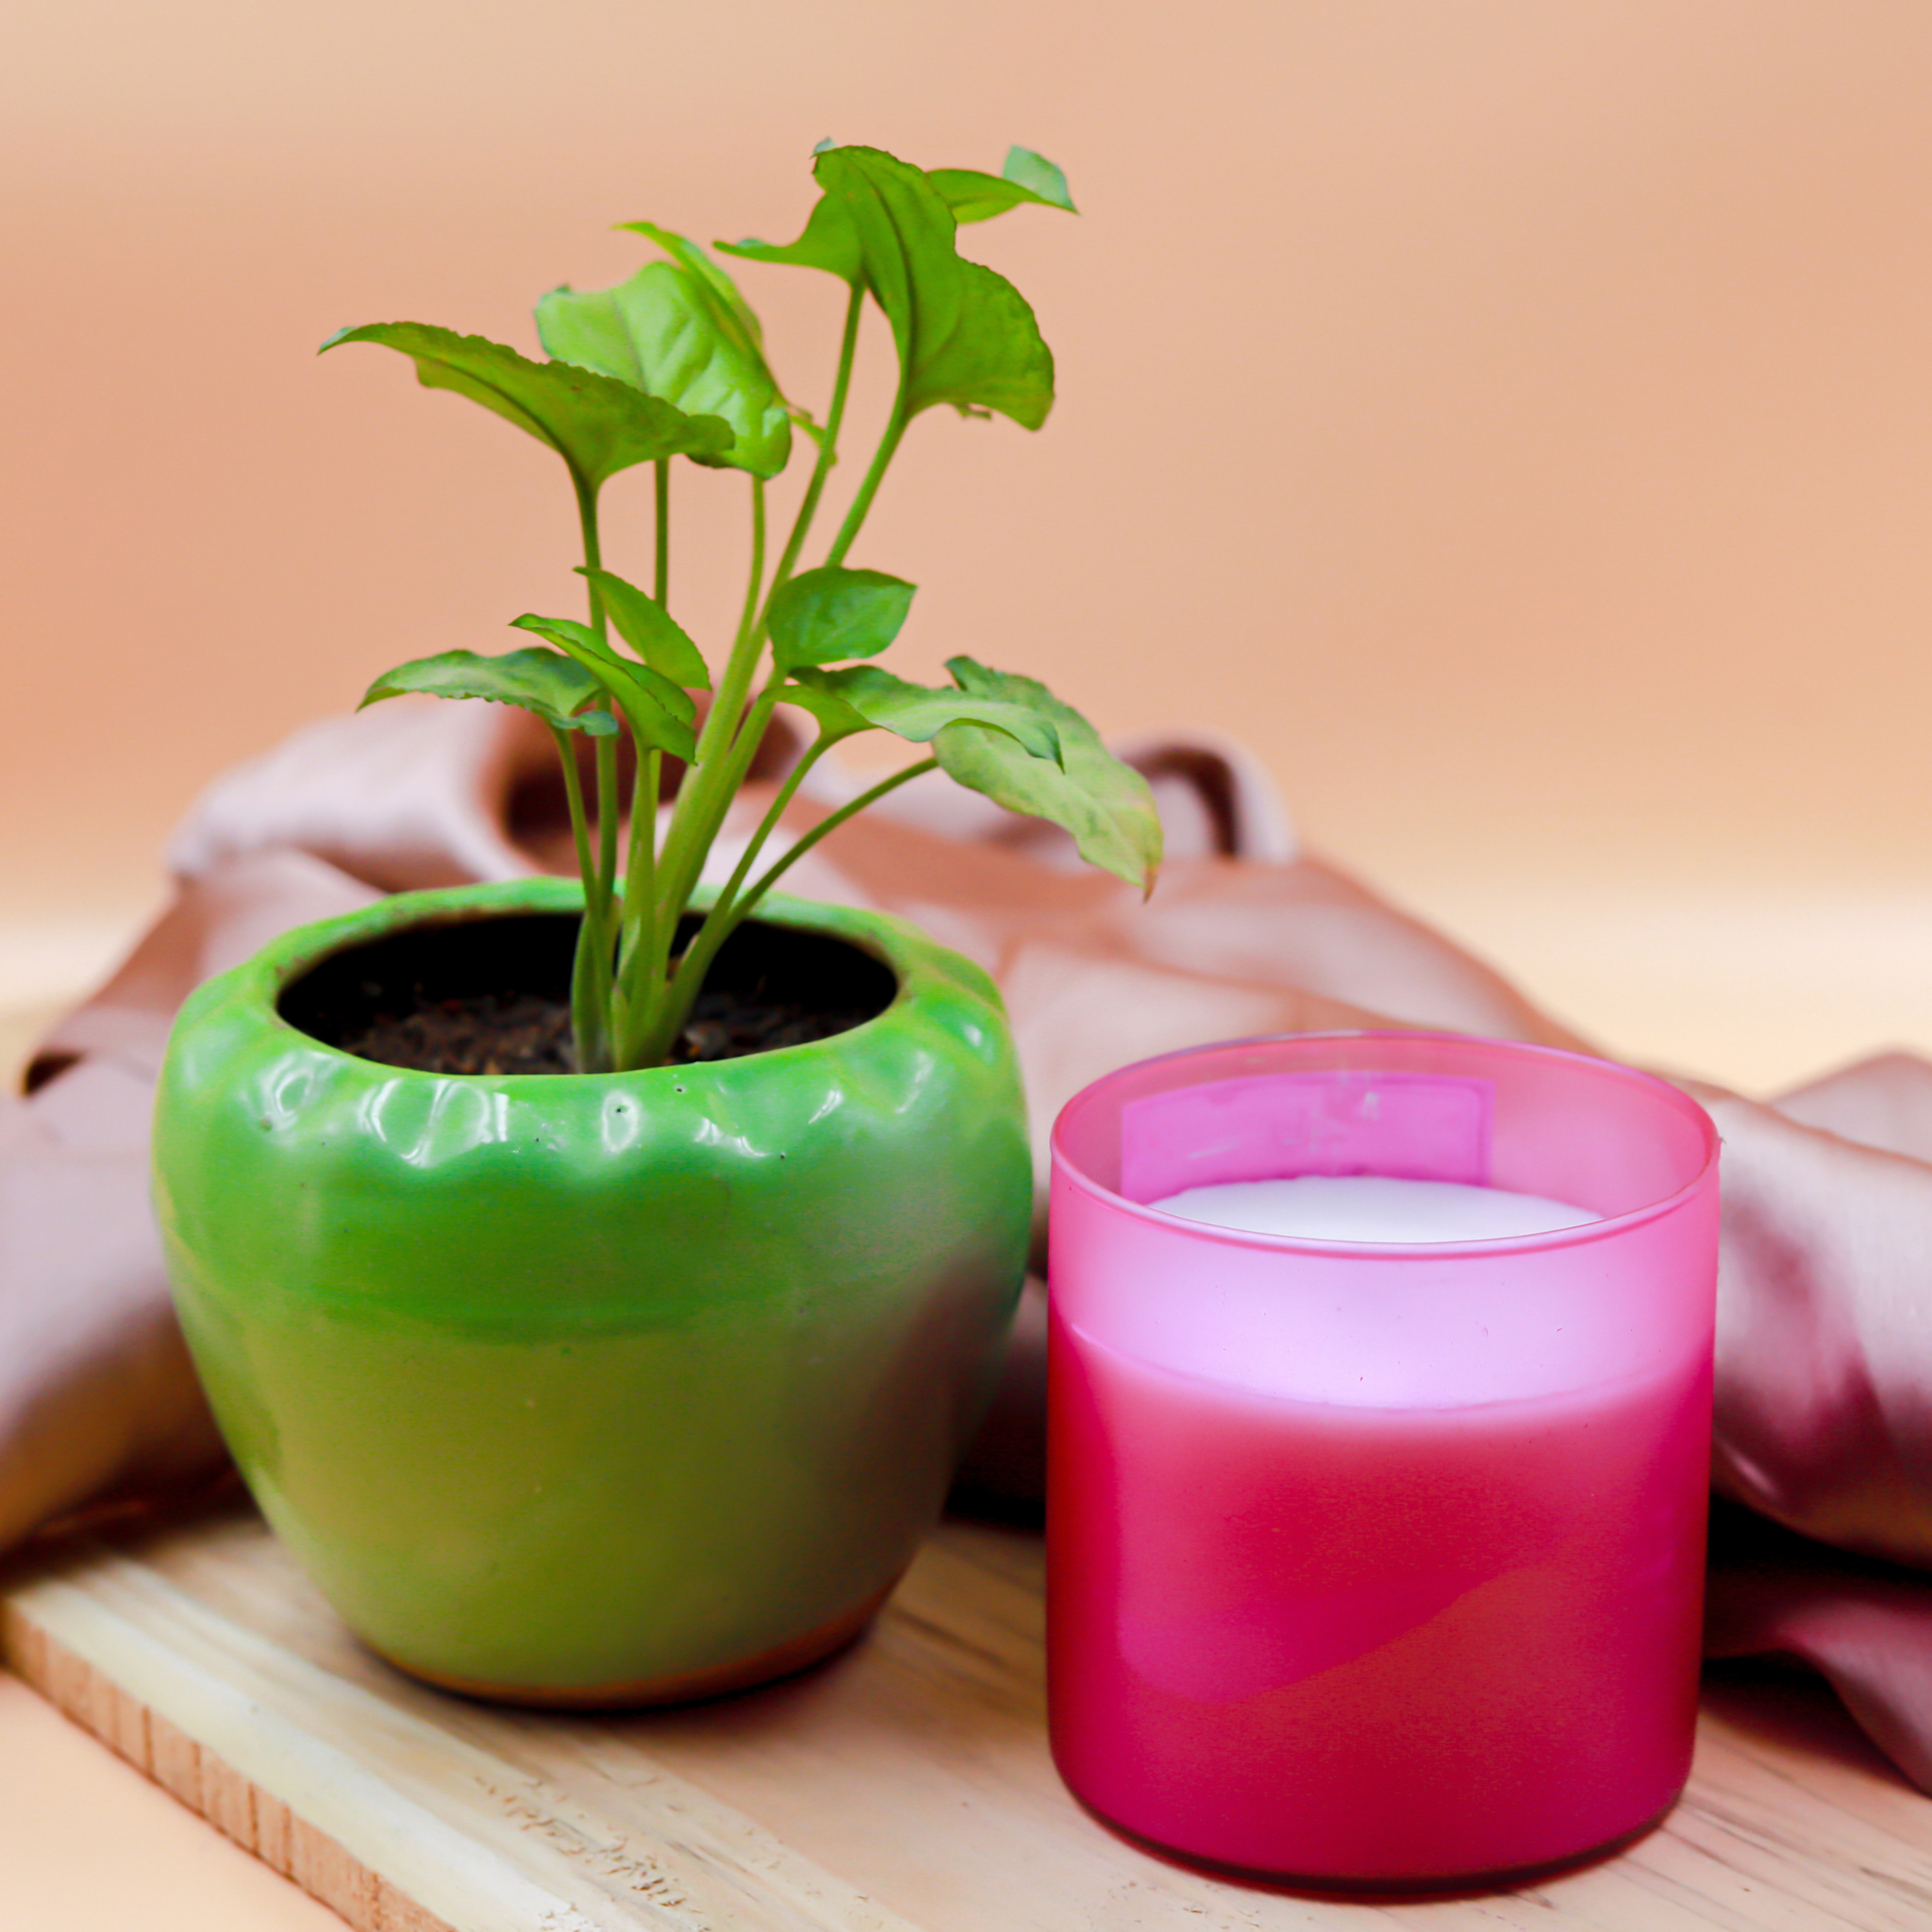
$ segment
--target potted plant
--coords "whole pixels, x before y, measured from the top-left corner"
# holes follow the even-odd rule
[[[1079,715],[1033,680],[955,658],[948,688],[921,688],[872,664],[906,621],[912,585],[846,560],[913,418],[940,403],[1039,427],[1052,404],[1053,363],[1025,302],[1006,279],[958,254],[956,228],[1023,204],[1071,208],[1059,171],[1017,148],[1001,174],[919,170],[875,149],[824,146],[813,164],[821,194],[797,242],[724,253],[824,271],[846,285],[845,329],[823,422],[779,389],[752,310],[720,263],[684,236],[636,223],[662,255],[614,289],[553,291],[536,311],[546,359],[414,323],[345,329],[324,346],[374,341],[410,356],[423,383],[476,400],[553,449],[567,469],[582,527],[585,617],[518,617],[531,642],[498,657],[458,651],[399,665],[363,701],[417,691],[521,706],[547,724],[558,745],[581,876],[412,894],[289,934],[191,998],[173,1036],[157,1106],[157,1203],[185,1331],[235,1457],[272,1524],[361,1637],[409,1672],[471,1691],[553,1704],[665,1700],[758,1681],[823,1656],[863,1627],[930,1524],[993,1373],[1024,1262],[1031,1179],[1016,1068],[996,993],[983,972],[897,920],[775,895],[791,861],[860,808],[933,766],[1007,806],[1065,825],[1088,858],[1145,888],[1159,857],[1151,796]],[[708,658],[672,613],[669,504],[676,458],[745,474],[752,566],[735,635]],[[800,567],[837,458],[865,302],[890,325],[899,375],[889,420],[822,560]],[[780,849],[780,815],[819,757],[862,730],[886,730],[930,749]],[[724,884],[700,890],[705,862],[777,708],[803,712],[815,730]],[[655,466],[655,561],[648,590],[607,566],[598,514],[602,484],[638,463]],[[811,471],[782,544],[769,541],[765,490],[805,441]]]

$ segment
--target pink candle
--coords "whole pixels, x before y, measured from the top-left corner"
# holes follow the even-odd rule
[[[1075,1098],[1055,1132],[1049,1607],[1050,1701],[1055,1757],[1075,1793],[1112,1823],[1193,1858],[1328,1884],[1401,1887],[1496,1877],[1571,1858],[1641,1828],[1669,1808],[1688,1773],[1695,1707],[1715,1263],[1715,1137],[1700,1109],[1660,1082],[1579,1057],[1445,1036],[1319,1036],[1208,1049],[1125,1070]],[[1150,1205],[1186,1189],[1313,1172],[1490,1185],[1578,1205],[1577,1225],[1500,1239],[1426,1243],[1307,1240],[1187,1222]]]

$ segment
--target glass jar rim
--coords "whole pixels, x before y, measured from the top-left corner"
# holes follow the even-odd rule
[[[1680,1088],[1656,1074],[1598,1056],[1558,1047],[1443,1028],[1347,1028],[1241,1037],[1176,1049],[1116,1068],[1080,1090],[1058,1111],[1049,1137],[1051,1174],[1113,1211],[1213,1244],[1282,1252],[1396,1258],[1406,1256],[1474,1257],[1569,1248],[1614,1237],[1669,1214],[1709,1184],[1719,1160],[1722,1140],[1708,1111]],[[1077,1110],[1107,1100],[1116,1090],[1158,1067],[1219,1055],[1304,1043],[1385,1041],[1420,1045],[1433,1042],[1574,1066],[1597,1077],[1611,1076],[1645,1091],[1695,1125],[1703,1143],[1702,1158],[1692,1174],[1669,1193],[1626,1210],[1541,1232],[1457,1241],[1364,1241],[1265,1233],[1198,1221],[1132,1199],[1094,1178],[1065,1147],[1065,1130]]]

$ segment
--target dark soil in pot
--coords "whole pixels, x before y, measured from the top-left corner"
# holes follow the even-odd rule
[[[449,1074],[550,1074],[574,1073],[568,991],[579,922],[574,916],[536,915],[420,926],[327,958],[283,992],[277,1007],[284,1020],[322,1042],[383,1064]],[[721,950],[673,1055],[677,1063],[729,1058],[826,1038],[861,1024],[884,1010],[897,991],[893,974],[871,955],[840,940],[753,922],[740,928]],[[698,922],[687,919],[680,927],[679,945],[694,935]]]

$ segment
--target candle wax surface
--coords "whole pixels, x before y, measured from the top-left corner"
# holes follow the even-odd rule
[[[1589,1210],[1543,1197],[1453,1182],[1365,1175],[1300,1175],[1191,1188],[1146,1205],[1181,1218],[1237,1230],[1324,1241],[1424,1244],[1500,1239],[1574,1226],[1601,1218]]]

